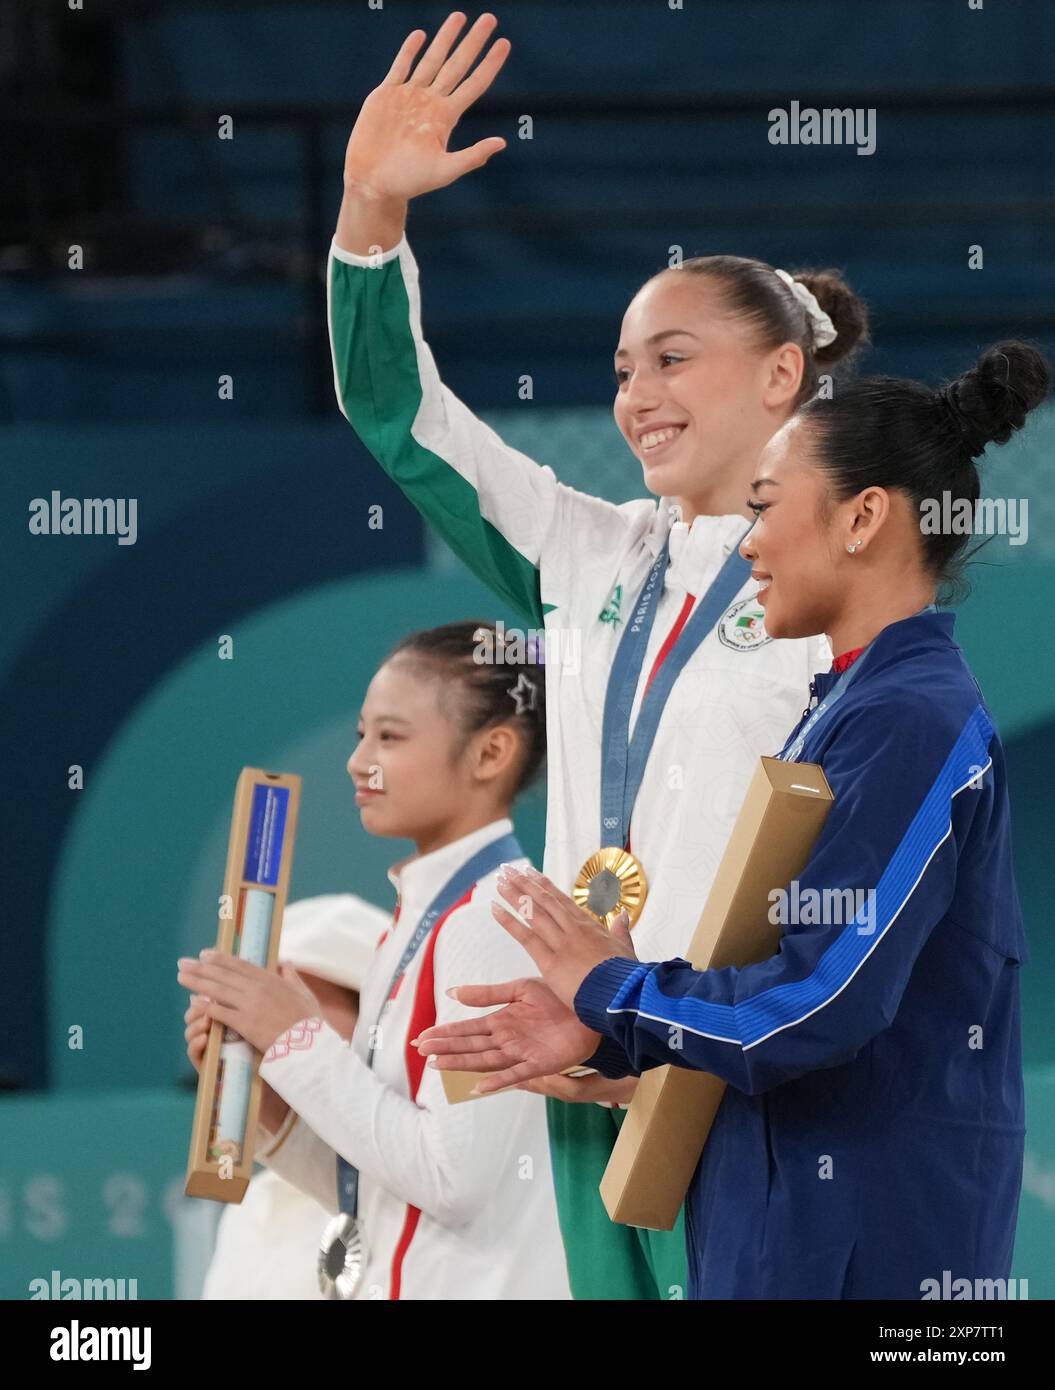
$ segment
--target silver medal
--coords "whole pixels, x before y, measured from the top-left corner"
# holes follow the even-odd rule
[[[360,1225],[349,1213],[343,1212],[330,1219],[321,1235],[317,1269],[320,1291],[327,1299],[352,1299],[360,1282],[366,1261],[365,1246]]]

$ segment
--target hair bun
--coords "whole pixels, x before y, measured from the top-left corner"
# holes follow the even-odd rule
[[[793,278],[806,286],[817,300],[820,307],[831,319],[837,335],[833,342],[818,349],[813,353],[814,360],[821,365],[840,361],[859,348],[866,346],[870,340],[867,305],[851,288],[840,272],[834,269],[791,271]]]
[[[982,354],[976,366],[939,390],[936,395],[951,426],[959,431],[968,455],[973,458],[982,454],[989,443],[1003,444],[1023,425],[1029,412],[1042,403],[1050,391],[1051,372],[1048,362],[1036,347],[1018,340],[994,344]]]

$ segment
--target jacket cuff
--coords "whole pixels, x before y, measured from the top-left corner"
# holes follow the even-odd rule
[[[619,957],[612,957],[596,966],[582,982],[574,999],[574,1009],[581,1022],[602,1036],[602,1041],[595,1054],[582,1064],[594,1067],[606,1077],[613,1079],[636,1073],[621,1045],[615,1040],[612,1017],[607,1010],[617,997],[625,994],[627,982],[642,974],[647,974],[649,967],[637,961]]]
[[[608,1079],[621,1079],[629,1075],[637,1075],[622,1047],[610,1039],[603,1038],[596,1052],[581,1065],[591,1067]]]
[[[319,1016],[303,1018],[275,1039],[262,1058],[258,1074],[296,1111],[299,1089],[317,1080],[323,1057],[328,1057],[334,1050],[346,1046],[338,1033]]]

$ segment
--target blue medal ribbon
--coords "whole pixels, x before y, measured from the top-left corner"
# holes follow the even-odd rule
[[[377,1038],[379,1026],[392,999],[393,991],[440,917],[460,899],[472,886],[503,863],[524,857],[522,849],[514,834],[507,834],[480,849],[453,874],[435,896],[417,924],[392,975],[380,1012],[371,1033],[371,1039]],[[337,1192],[340,1209],[354,1217],[357,1213],[359,1170],[342,1157],[337,1156]],[[375,1046],[372,1039],[366,1058],[367,1065],[372,1068]]]
[[[630,716],[669,558],[669,536],[652,565],[616,653],[607,685],[602,730],[601,771],[601,847],[625,847],[633,808],[664,708],[677,677],[750,575],[750,563],[739,555],[741,536],[692,614],[647,690],[636,719],[632,741],[629,736]]]
[[[818,704],[793,740],[789,738],[781,752],[777,755],[781,761],[798,761],[807,737],[817,725],[834,707],[846,692],[852,682],[860,672],[871,649],[870,646],[842,673],[823,700]]]

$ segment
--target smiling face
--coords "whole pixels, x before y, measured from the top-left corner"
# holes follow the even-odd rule
[[[850,558],[841,542],[855,501],[840,504],[833,501],[828,480],[811,460],[809,428],[797,417],[781,428],[763,450],[751,491],[757,520],[740,547],[741,554],[752,563],[752,575],[760,584],[757,600],[764,609],[766,631],[773,638],[793,638],[831,632],[845,598],[846,562]]]
[[[836,655],[866,644],[889,623],[911,616],[933,601],[935,584],[922,547],[918,513],[910,496],[899,487],[868,484],[841,498],[835,480],[839,473],[825,471],[821,450],[831,450],[831,440],[808,412],[789,421],[763,450],[751,489],[756,521],[739,550],[752,565],[752,576],[761,585],[756,599],[764,609],[766,630],[771,637],[788,639],[827,633]]]
[[[760,352],[747,325],[728,312],[717,281],[688,271],[665,271],[642,287],[626,311],[614,364],[618,386],[613,408],[616,422],[643,469],[645,486],[656,495],[678,498],[689,513],[743,511],[743,495],[761,449],[789,412],[801,378],[801,350],[790,344],[766,353]]]

